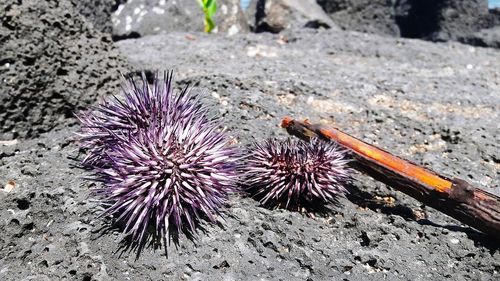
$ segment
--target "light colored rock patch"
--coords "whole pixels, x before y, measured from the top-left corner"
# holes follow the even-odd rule
[[[252,57],[262,57],[271,58],[278,57],[278,51],[276,48],[269,46],[259,44],[255,46],[251,46],[247,47],[247,53],[246,51],[247,56]]]
[[[131,16],[127,16],[126,19],[126,24],[125,29],[126,31],[130,31],[132,27],[131,28],[132,18]]]
[[[142,10],[138,16],[136,20],[137,23],[140,23],[143,19],[146,14],[148,14],[148,11],[146,10]]]
[[[222,5],[220,9],[220,10],[223,15],[227,15],[228,13],[228,9],[227,5]]]
[[[152,11],[156,14],[157,14],[161,15],[165,13],[165,10],[162,8],[157,7],[153,7]]]
[[[239,32],[239,28],[235,25],[232,25],[228,30],[227,34],[230,36],[237,34]]]
[[[367,101],[370,105],[379,106],[386,109],[392,109],[397,110],[408,117],[424,122],[429,120],[429,113],[432,113],[445,116],[448,115],[457,115],[465,118],[478,119],[485,116],[495,116],[499,115],[492,108],[482,104],[475,106],[466,106],[459,103],[457,104],[449,104],[451,103],[444,104],[436,102],[424,103],[402,99],[397,99],[393,97],[382,95],[376,95]]]
[[[439,151],[443,150],[446,146],[446,143],[442,138],[440,134],[432,134],[434,135],[430,135],[428,140],[425,140],[425,142],[412,145],[409,147],[407,155],[419,154],[423,154],[430,151]]]
[[[114,14],[117,16],[119,16],[122,11],[123,10],[125,5],[124,4],[120,4]]]

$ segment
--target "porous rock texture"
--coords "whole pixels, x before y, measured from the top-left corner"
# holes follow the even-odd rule
[[[438,29],[432,34],[430,34],[432,40],[444,41],[449,40],[457,40],[458,37],[476,32],[483,27],[482,24],[483,20],[488,16],[488,1],[484,0],[440,0],[438,5],[439,9],[438,14]]]
[[[8,0],[0,2],[0,75],[0,136],[4,139],[34,137],[55,127],[62,126],[74,121],[73,115],[75,110],[81,110],[93,103],[102,95],[116,91],[118,84],[118,71],[126,71],[125,62],[111,43],[111,37],[94,29],[83,17],[77,13],[73,4],[67,0],[58,0],[38,1],[32,0],[20,1]]]
[[[110,219],[96,217],[101,209],[90,194],[90,189],[97,184],[83,181],[84,172],[73,166],[83,155],[70,139],[77,126],[51,131],[38,138],[0,145],[0,184],[14,179],[16,186],[11,192],[0,191],[0,280],[7,280],[374,280],[499,280],[500,254],[498,243],[401,193],[360,174],[355,173],[350,195],[328,210],[312,214],[263,208],[252,198],[232,196],[224,215],[226,219],[223,228],[206,224],[194,244],[182,235],[178,247],[170,246],[168,259],[159,251],[146,250],[136,261],[134,253],[114,254],[118,247],[119,230],[108,228]],[[190,83],[204,92],[204,100],[223,116],[229,134],[235,136],[240,147],[270,137],[285,139],[287,135],[278,125],[282,117],[286,116],[334,125],[355,136],[445,174],[460,177],[499,195],[499,166],[500,52],[494,49],[476,48],[456,43],[434,43],[415,40],[388,38],[352,32],[304,29],[272,34],[209,35],[198,33],[171,33],[118,42],[118,46],[136,70],[175,69],[177,88]]]
[[[135,0],[133,1],[126,1],[118,6],[112,17],[113,27],[113,36],[114,40],[121,40],[125,38],[134,38],[154,34],[164,33],[174,31],[204,31],[204,15],[202,9],[196,0],[187,0],[183,1],[175,0]],[[219,0],[217,3],[217,12],[213,18],[217,28],[212,32],[218,32],[228,34],[244,33],[250,31],[247,22],[238,0]]]
[[[95,28],[103,32],[111,33],[113,28],[111,20],[111,16],[112,12],[117,9],[118,4],[124,0],[71,0],[77,11],[93,24]]]

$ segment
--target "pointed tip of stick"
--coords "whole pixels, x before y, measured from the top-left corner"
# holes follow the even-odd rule
[[[291,123],[294,121],[291,117],[285,116],[282,120],[281,122],[281,126],[282,128],[286,128],[290,127]]]

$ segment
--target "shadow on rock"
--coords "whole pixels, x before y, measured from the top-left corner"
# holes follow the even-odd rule
[[[358,206],[369,209],[375,212],[380,212],[389,215],[396,215],[401,217],[408,221],[414,221],[421,225],[427,225],[436,227],[446,229],[452,232],[463,232],[477,245],[483,246],[489,249],[491,253],[493,253],[499,250],[500,246],[496,240],[494,240],[485,234],[470,227],[457,225],[439,224],[431,221],[424,217],[424,218],[417,212],[409,207],[398,204],[394,205],[382,200],[367,192],[360,189],[352,184],[349,188],[350,193],[346,195],[347,199]]]
[[[342,204],[337,200],[333,200],[329,202],[325,202],[321,200],[303,200],[299,201],[295,200],[291,200],[287,205],[287,200],[283,198],[278,199],[272,202],[262,203],[265,194],[258,194],[254,189],[248,188],[246,192],[242,193],[242,196],[250,198],[258,202],[261,207],[271,210],[282,209],[294,212],[298,212],[312,217],[316,216],[327,217],[335,213],[335,209],[342,209]]]
[[[93,233],[97,235],[93,238],[96,239],[115,233],[121,233],[121,237],[117,248],[113,253],[120,258],[135,253],[135,260],[139,259],[143,250],[148,249],[155,251],[163,248],[165,256],[168,259],[168,249],[172,243],[177,250],[182,235],[192,242],[196,244],[197,233],[207,234],[207,230],[201,223],[201,219],[196,219],[194,223],[196,228],[195,233],[186,227],[182,227],[180,232],[174,227],[170,227],[168,233],[165,235],[159,235],[155,230],[154,223],[150,223],[142,239],[138,240],[134,240],[132,234],[122,233],[126,226],[125,222],[118,220],[113,217],[109,217],[100,228],[95,229]],[[216,225],[223,229],[224,227],[221,222],[217,222]]]

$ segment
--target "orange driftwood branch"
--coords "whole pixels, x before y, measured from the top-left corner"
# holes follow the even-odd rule
[[[381,181],[462,222],[494,237],[500,239],[500,197],[475,187],[461,179],[447,177],[396,156],[386,151],[364,142],[337,129],[318,124],[311,124],[306,120],[302,122],[286,117],[282,121],[282,126],[290,134],[305,140],[315,137],[336,142],[350,151],[354,160],[351,165],[356,169],[367,174],[376,179]]]

